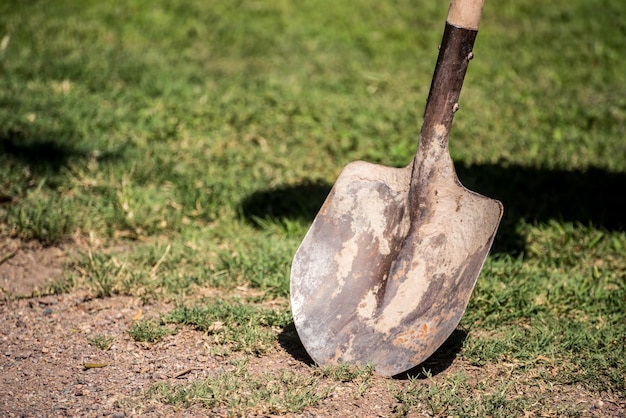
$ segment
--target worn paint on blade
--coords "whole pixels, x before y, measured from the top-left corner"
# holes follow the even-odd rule
[[[432,354],[454,329],[464,310],[495,232],[501,209],[497,203],[465,189],[447,172],[435,173],[430,182],[424,204],[438,209],[426,210],[418,225],[413,223],[407,206],[411,168],[395,169],[360,162],[350,164],[342,173],[296,254],[292,268],[292,277],[301,278],[292,282],[291,297],[294,322],[302,341],[313,360],[321,364],[344,362],[362,364],[373,363],[379,373],[387,375],[397,373]]]

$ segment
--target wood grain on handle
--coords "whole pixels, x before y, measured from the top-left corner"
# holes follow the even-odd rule
[[[473,30],[478,30],[479,23],[481,16],[484,3],[484,0],[451,0],[447,18],[447,23],[457,27]]]

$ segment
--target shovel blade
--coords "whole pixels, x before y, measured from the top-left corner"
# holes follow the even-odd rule
[[[388,376],[396,375],[420,364],[440,347],[454,330],[462,317],[502,216],[502,203],[465,189],[458,181],[450,159],[448,175],[431,178],[422,187],[420,194],[424,199],[411,207],[410,195],[411,167],[393,168],[362,162],[352,162],[343,170],[295,255],[291,272],[291,302],[294,322],[302,343],[313,360],[320,365],[343,363],[373,366],[378,373]]]

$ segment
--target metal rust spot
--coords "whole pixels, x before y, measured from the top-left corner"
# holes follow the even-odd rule
[[[428,326],[425,324],[424,324],[420,327],[419,334],[419,338],[426,338],[428,330]]]

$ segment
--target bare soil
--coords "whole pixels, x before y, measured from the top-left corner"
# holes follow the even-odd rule
[[[28,296],[39,292],[49,283],[61,275],[63,271],[63,263],[65,259],[66,252],[63,246],[44,247],[35,242],[25,243],[18,239],[10,238],[3,238],[0,233],[0,296]]]
[[[196,405],[186,409],[178,409],[162,403],[147,395],[148,389],[157,382],[189,382],[234,369],[230,359],[210,355],[207,349],[211,342],[207,334],[183,327],[154,345],[135,342],[127,333],[134,320],[159,316],[173,307],[165,303],[146,305],[139,299],[123,296],[98,299],[81,289],[62,295],[35,296],[48,282],[61,274],[68,249],[64,247],[44,247],[9,239],[0,243],[0,358],[0,417],[53,417],[74,416],[89,417],[226,416],[228,411],[219,408],[209,409]],[[397,389],[409,384],[408,380],[373,377],[363,396],[355,396],[357,389],[353,383],[335,382],[332,393],[317,405],[290,416],[313,417],[320,416],[389,417],[399,410],[391,388]],[[624,400],[608,395],[599,398],[581,388],[569,387],[554,392],[554,402],[577,404],[583,416],[606,417],[626,416]],[[296,372],[309,373],[311,365],[304,351],[287,350],[277,342],[274,350],[265,355],[251,358],[248,368],[261,372],[288,368]],[[501,374],[503,367],[473,367],[453,358],[440,361],[440,373],[433,379],[462,370],[472,379],[483,380],[490,375]],[[96,335],[112,338],[112,344],[105,350],[94,347],[89,341]],[[432,416],[424,405],[415,405],[407,417]],[[85,368],[86,363],[103,367]]]

